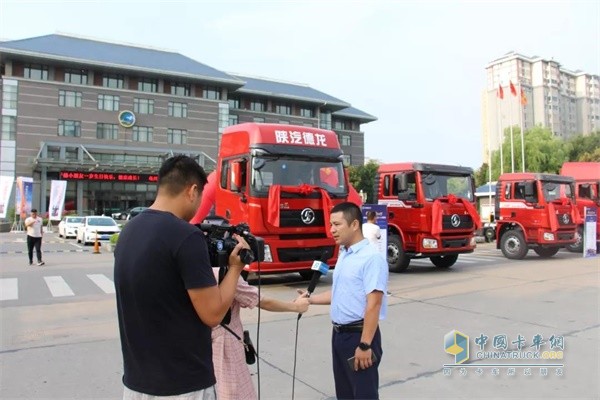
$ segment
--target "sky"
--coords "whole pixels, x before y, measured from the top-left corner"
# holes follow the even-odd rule
[[[365,157],[385,162],[414,161],[462,165],[478,169],[483,162],[481,100],[486,84],[485,68],[488,63],[511,51],[558,61],[564,68],[600,74],[600,1],[389,1],[379,0],[219,1],[126,1],[48,1],[0,0],[0,40],[13,40],[61,32],[103,40],[173,50],[222,71],[302,83],[345,101],[357,108],[377,117],[377,121],[361,125],[365,135]]]

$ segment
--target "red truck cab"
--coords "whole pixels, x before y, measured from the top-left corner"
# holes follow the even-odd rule
[[[252,234],[263,238],[265,242],[265,261],[260,264],[260,273],[290,272],[297,271],[306,278],[312,275],[310,268],[314,260],[320,260],[333,267],[337,259],[337,247],[329,232],[329,210],[335,205],[348,199],[349,185],[342,161],[342,153],[335,132],[310,127],[274,124],[246,123],[227,127],[222,135],[216,171],[215,214],[225,218],[232,224],[248,223]],[[258,272],[258,264],[254,263],[246,268],[246,272]]]
[[[557,253],[559,249],[575,242],[576,222],[579,218],[575,204],[574,189],[574,178],[551,174],[532,173],[505,173],[499,177],[496,187],[496,201],[495,205],[497,248],[501,249],[505,257],[512,259],[523,259],[531,247],[541,257],[546,258],[551,257]]]
[[[376,195],[379,204],[388,205],[388,263],[391,271],[400,272],[407,269],[412,258],[429,258],[434,265],[441,268],[449,268],[457,261],[459,254],[474,252],[475,246],[474,231],[479,228],[481,220],[474,206],[474,188],[473,169],[465,167],[422,163],[407,162],[380,165],[376,181]]]
[[[583,220],[585,208],[600,208],[600,162],[565,162],[561,169],[560,174],[574,178],[576,187],[575,194],[577,207],[581,218],[577,223],[576,242],[567,246],[567,250],[578,253],[583,253]],[[596,228],[596,238],[597,246],[600,245],[600,220],[598,218]]]

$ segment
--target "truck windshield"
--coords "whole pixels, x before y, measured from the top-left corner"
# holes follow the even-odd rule
[[[323,188],[332,194],[340,195],[348,193],[345,184],[343,165],[341,161],[319,161],[295,158],[295,159],[276,157],[254,157],[252,164],[252,168],[251,185],[253,190],[260,192],[268,192],[271,185],[295,186],[306,184]]]
[[[572,186],[566,183],[560,183],[556,182],[544,181],[542,184],[542,189],[545,201],[550,202],[557,200],[561,198],[566,198],[573,199],[573,195]]]
[[[471,202],[473,201],[473,193],[472,180],[471,176],[463,176],[445,175],[433,173],[422,173],[422,181],[423,191],[427,201],[432,201],[440,197],[444,197],[450,194],[466,199]]]

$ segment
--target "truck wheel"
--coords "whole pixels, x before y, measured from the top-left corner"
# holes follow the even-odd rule
[[[389,271],[398,273],[405,271],[408,267],[410,262],[410,258],[405,254],[400,237],[396,235],[391,235],[388,237],[387,254],[387,260],[389,268]]]
[[[559,247],[547,247],[545,248],[542,247],[538,248],[534,248],[533,250],[542,258],[549,258],[553,256],[559,251]]]
[[[526,243],[523,235],[520,230],[509,230],[502,235],[501,242],[501,249],[504,256],[509,259],[514,259],[518,260],[523,259],[526,255],[528,251],[528,247]]]
[[[458,258],[458,254],[454,254],[456,255],[434,256],[430,257],[431,262],[437,267],[440,268],[449,268],[455,264]]]
[[[583,251],[583,227],[579,226],[575,234],[576,242],[568,245],[566,247],[568,251],[575,253],[582,253]]]
[[[486,243],[490,243],[494,241],[495,239],[495,231],[493,228],[489,228],[489,227],[484,229],[484,233],[485,241]]]

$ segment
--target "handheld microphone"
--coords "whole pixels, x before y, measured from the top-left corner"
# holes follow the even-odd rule
[[[313,272],[312,278],[309,284],[307,291],[309,296],[315,289],[317,285],[319,279],[322,275],[326,275],[329,270],[329,266],[325,263],[321,261],[315,260],[310,268]]]

